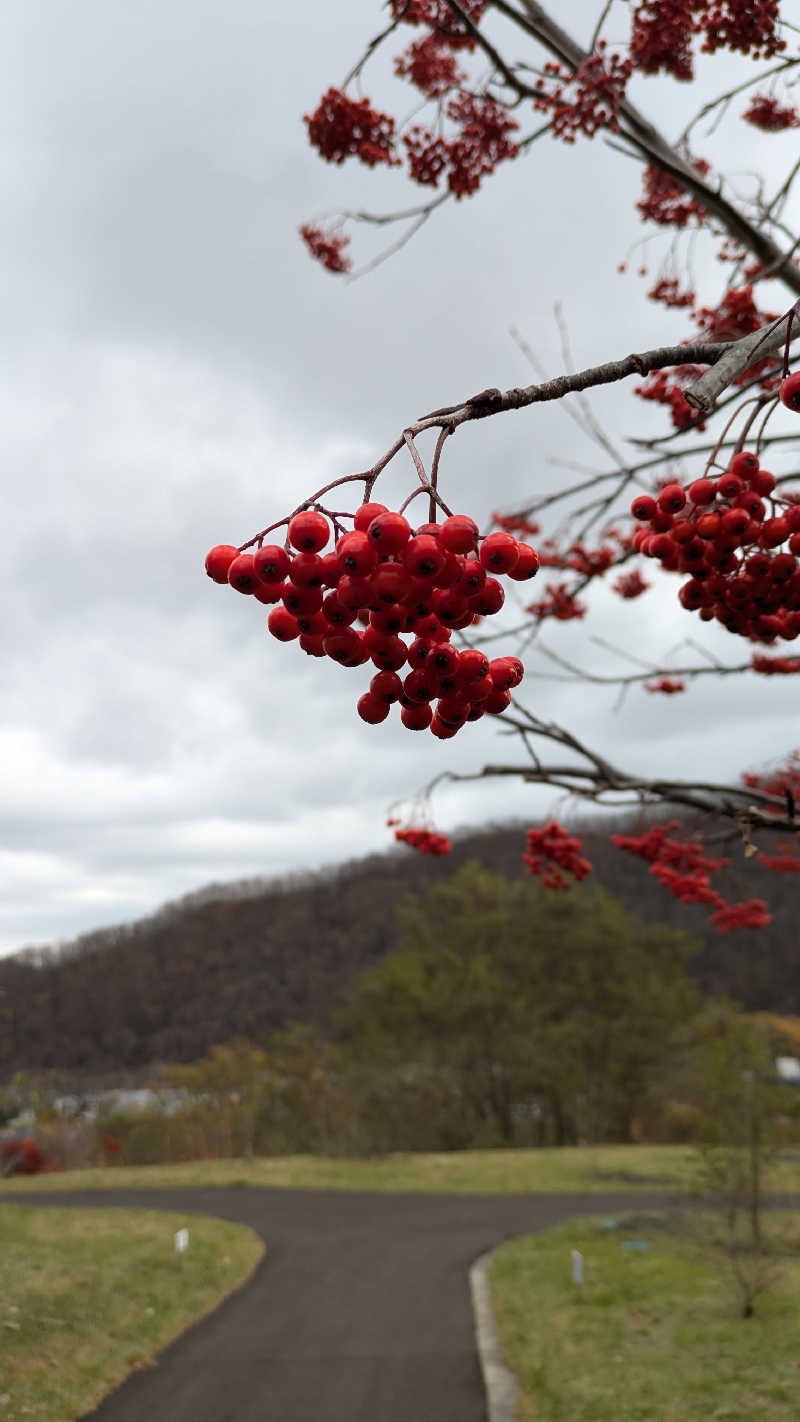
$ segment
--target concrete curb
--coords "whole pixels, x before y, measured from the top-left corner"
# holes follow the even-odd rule
[[[489,1270],[494,1251],[489,1251],[478,1258],[470,1269],[469,1276],[476,1338],[486,1398],[487,1422],[518,1422],[517,1405],[519,1389],[516,1379],[503,1360],[491,1305]]]

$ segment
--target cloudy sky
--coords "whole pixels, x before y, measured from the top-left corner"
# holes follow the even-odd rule
[[[399,208],[418,198],[397,175],[323,164],[308,148],[302,118],[329,84],[337,84],[383,20],[375,0],[278,6],[252,0],[6,0],[0,65],[4,377],[0,388],[4,522],[2,708],[0,712],[0,954],[133,918],[205,883],[321,865],[390,845],[384,811],[444,769],[467,771],[520,754],[494,721],[477,723],[446,744],[404,731],[394,719],[370,729],[354,713],[369,676],[321,663],[266,637],[264,609],[203,576],[203,556],[214,542],[242,543],[331,478],[368,467],[413,417],[486,387],[528,383],[534,376],[509,331],[518,328],[550,375],[564,368],[553,303],[562,302],[576,363],[583,366],[690,334],[687,318],[645,302],[637,249],[624,276],[616,266],[646,233],[632,208],[640,192],[638,167],[598,141],[569,148],[548,140],[496,175],[475,200],[447,204],[407,248],[360,280],[345,283],[312,264],[296,234],[298,224],[348,207]],[[544,680],[545,662],[531,660],[523,698],[537,713],[561,720],[630,768],[726,779],[789,748],[795,739],[792,684],[701,681],[684,698],[659,699],[634,690],[616,711],[614,690],[589,691]],[[558,408],[549,405],[459,430],[442,465],[445,497],[486,528],[490,513],[571,478],[558,460],[604,470],[609,463]],[[546,642],[591,666],[625,670],[588,633],[661,656],[701,628],[675,607],[676,582],[631,605],[600,589],[593,626],[557,623]],[[553,792],[489,781],[442,789],[435,803],[440,828],[565,809]],[[742,125],[705,143],[719,162],[733,155],[744,191],[755,168],[773,177],[785,169],[792,136],[763,151]],[[593,409],[623,451],[627,436],[664,427],[625,387],[594,394]],[[698,94],[657,82],[636,95],[673,136]],[[380,58],[363,85],[381,106],[409,113],[410,96]],[[389,504],[412,488],[411,462],[398,460],[375,494]],[[598,6],[569,0],[558,15],[585,43]],[[693,262],[707,298],[719,295],[722,271],[698,243]],[[704,644],[728,661],[744,661],[743,649],[703,629]],[[360,229],[353,236],[357,259],[367,260],[386,238]],[[659,235],[644,252],[654,273],[668,250]],[[708,87],[743,70],[723,59],[709,75]]]

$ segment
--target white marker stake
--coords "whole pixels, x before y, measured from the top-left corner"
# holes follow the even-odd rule
[[[189,1233],[187,1228],[182,1228],[175,1233],[174,1240],[175,1251],[180,1254],[184,1252],[188,1247],[189,1243]]]
[[[584,1281],[583,1264],[583,1257],[580,1251],[573,1249],[571,1253],[572,1265],[572,1281],[577,1286],[582,1286]]]

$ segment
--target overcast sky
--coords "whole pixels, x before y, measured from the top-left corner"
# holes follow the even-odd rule
[[[302,118],[330,83],[338,84],[383,19],[375,0],[313,1],[293,7],[240,0],[5,0],[0,65],[4,378],[0,386],[4,523],[0,837],[0,954],[135,917],[203,884],[326,864],[390,845],[385,809],[445,769],[466,771],[521,754],[488,717],[445,744],[390,722],[366,728],[354,712],[369,669],[348,672],[267,639],[262,606],[204,577],[203,556],[214,542],[242,543],[332,477],[368,467],[413,417],[490,385],[527,384],[534,376],[509,332],[517,326],[551,375],[564,369],[553,302],[562,301],[576,363],[584,366],[691,334],[688,318],[645,301],[645,282],[616,266],[646,233],[635,213],[639,168],[601,143],[538,143],[524,162],[505,165],[474,200],[447,204],[407,248],[365,278],[348,284],[312,264],[296,234],[298,224],[348,206],[395,208],[419,198],[398,175],[323,164],[308,147]],[[540,679],[532,660],[522,698],[538,713],[562,720],[628,768],[727,779],[790,748],[796,738],[792,681],[703,682],[670,701],[633,690],[618,711],[613,690],[588,692]],[[502,416],[459,431],[442,463],[444,497],[486,527],[491,513],[570,477],[553,459],[609,467],[557,406]],[[611,655],[588,641],[590,631],[660,656],[689,634],[729,661],[744,661],[746,649],[677,610],[675,579],[632,605],[601,589],[593,625],[556,624],[545,639],[565,655],[608,667]],[[566,809],[553,792],[488,781],[440,790],[435,805],[440,828]],[[741,126],[705,144],[742,170],[783,171],[793,138],[764,141]],[[630,385],[593,394],[593,408],[615,440],[662,429],[661,416],[632,397]],[[693,97],[685,85],[639,86],[640,101],[674,137]],[[379,106],[411,110],[409,92],[387,78],[388,58],[363,79]],[[568,0],[558,18],[586,43],[597,5]],[[699,243],[694,258],[705,298],[718,297],[724,273]],[[390,503],[412,488],[411,464],[403,461],[374,492]],[[377,251],[375,233],[355,232],[356,259]],[[660,234],[646,254],[654,273],[668,248]],[[710,79],[742,69],[722,59]]]

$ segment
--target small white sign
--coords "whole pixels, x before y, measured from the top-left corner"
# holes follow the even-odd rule
[[[175,1252],[182,1253],[187,1249],[189,1244],[189,1233],[187,1228],[182,1228],[175,1233],[174,1240]]]
[[[571,1253],[572,1265],[572,1280],[575,1285],[582,1286],[584,1281],[583,1262],[583,1257],[580,1251],[573,1249]]]

